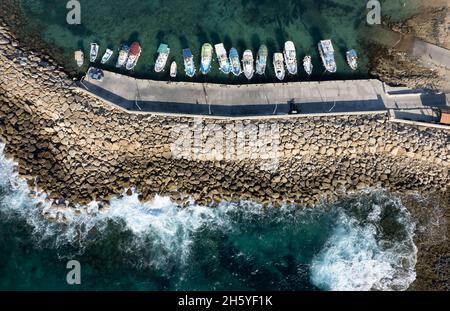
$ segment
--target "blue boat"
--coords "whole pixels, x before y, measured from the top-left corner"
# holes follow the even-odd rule
[[[242,72],[242,70],[238,52],[235,48],[231,48],[230,53],[230,62],[232,71],[235,76],[239,76]]]
[[[192,77],[195,75],[196,71],[194,60],[193,56],[190,50],[191,49],[186,48],[188,49],[183,49],[183,56],[184,60],[185,72],[188,77]]]

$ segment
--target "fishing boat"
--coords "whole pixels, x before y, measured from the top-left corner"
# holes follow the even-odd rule
[[[139,43],[137,42],[133,42],[130,47],[129,52],[128,59],[125,66],[127,70],[133,70],[137,64],[138,61],[141,54],[141,47]]]
[[[109,49],[108,48],[102,58],[101,63],[101,64],[105,64],[109,61],[113,54],[114,53],[113,50]]]
[[[242,72],[241,64],[240,62],[238,53],[236,49],[235,48],[231,48],[230,53],[230,61],[232,72],[235,76],[239,76]]]
[[[261,45],[257,54],[256,63],[256,73],[260,75],[264,75],[265,73],[267,61],[268,54],[268,50],[266,46],[265,45]]]
[[[284,58],[282,53],[275,53],[274,56],[273,63],[276,75],[276,76],[280,81],[284,80],[285,76]]]
[[[286,67],[288,72],[293,75],[296,75],[298,70],[296,51],[294,43],[291,41],[287,41],[285,44],[284,55]]]
[[[79,50],[74,53],[75,62],[76,60],[78,67],[82,67],[84,63],[84,55],[83,51]]]
[[[248,80],[252,79],[253,76],[255,71],[254,68],[254,61],[253,54],[251,50],[246,50],[245,52],[244,50],[243,58],[242,63],[243,61],[243,69],[244,73]]]
[[[206,43],[202,45],[201,56],[201,64],[200,68],[201,72],[205,75],[208,74],[211,69],[212,60],[213,48],[211,44],[207,43]]]
[[[119,68],[123,67],[126,63],[129,55],[129,49],[128,45],[124,44],[121,48],[119,52],[118,61],[117,59],[116,67]]]
[[[99,45],[96,43],[91,43],[90,56],[90,62],[92,62],[92,63],[96,61],[98,55]]]
[[[186,48],[188,49],[183,49],[183,56],[184,60],[185,72],[188,77],[192,77],[194,76],[196,72],[194,60],[193,56],[190,50],[191,49]]]
[[[357,53],[353,48],[346,53],[347,62],[351,68],[352,70],[356,70],[358,67],[358,58]]]
[[[309,56],[305,56],[303,60],[303,65],[305,72],[309,75],[311,75],[313,71],[313,67],[312,60],[311,56],[307,55]]]
[[[158,72],[164,71],[170,52],[170,49],[167,44],[160,44],[160,45],[157,51],[158,55],[157,59],[155,63],[155,69],[154,67],[155,72],[160,73]]]
[[[177,64],[174,60],[171,64],[170,71],[170,75],[173,79],[174,78],[177,76]]]
[[[324,66],[326,70],[327,71],[331,73],[335,73],[337,69],[337,68],[334,56],[334,49],[331,40],[322,40],[318,45],[320,55]]]
[[[227,53],[222,43],[215,45],[215,50],[219,64],[219,67],[220,71],[226,74],[229,74],[231,70],[231,68],[227,55]]]

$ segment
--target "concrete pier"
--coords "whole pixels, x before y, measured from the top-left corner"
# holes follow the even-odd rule
[[[79,85],[82,90],[130,112],[184,115],[195,115],[217,117],[242,117],[281,116],[290,114],[295,110],[299,115],[346,114],[356,114],[385,112],[389,109],[417,109],[446,106],[445,95],[416,92],[403,88],[399,89],[386,88],[380,80],[360,80],[280,83],[237,85],[225,85],[205,83],[173,82],[165,82],[149,80],[142,80],[104,70],[104,78],[102,82],[86,77]]]

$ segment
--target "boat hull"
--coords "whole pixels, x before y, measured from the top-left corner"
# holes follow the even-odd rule
[[[119,52],[118,61],[117,59],[116,66],[118,68],[122,68],[126,63],[128,58],[129,52],[129,48],[127,45],[123,45]]]
[[[265,45],[261,45],[261,46],[257,54],[256,63],[256,73],[260,75],[264,75],[266,70],[267,65],[268,53],[267,47]]]
[[[264,65],[257,61],[256,66],[256,73],[260,75],[264,75],[265,73],[266,67],[265,63]]]
[[[206,43],[202,46],[201,59],[200,70],[203,75],[205,75],[209,73],[211,69],[212,65],[212,60],[213,48],[211,44],[207,43]]]
[[[196,72],[195,65],[192,53],[191,52],[189,49],[184,49],[183,52],[184,65],[185,69],[185,74],[189,77],[193,78]]]
[[[168,55],[166,56],[161,56],[161,58],[158,58],[157,62],[154,69],[156,73],[160,73],[160,72],[164,71],[164,69],[166,65],[168,57]]]
[[[310,56],[306,56],[303,61],[303,66],[306,73],[309,77],[312,74],[313,70],[312,60]]]
[[[157,52],[158,52],[158,55],[157,60],[156,60],[154,69],[156,73],[159,73],[165,70],[166,65],[170,54],[170,49],[167,44],[160,44],[160,45]]]
[[[105,53],[103,57],[102,56],[101,64],[105,64],[109,61],[113,54],[113,51],[109,49],[105,52]]]
[[[173,79],[174,78],[177,76],[177,66],[176,62],[172,62],[170,71],[170,75]]]
[[[318,45],[319,53],[323,64],[326,70],[330,73],[336,73],[337,69],[336,63],[334,59],[334,50],[332,45],[331,40],[322,40]]]
[[[347,62],[351,69],[355,71],[358,67],[358,63],[356,51],[352,50],[351,50],[346,53]]]
[[[219,64],[219,69],[222,73],[227,74],[229,74],[231,71],[231,66],[228,59],[226,50],[225,49],[223,45],[224,44],[216,44],[215,46],[215,50]]]
[[[98,44],[94,43],[91,44],[90,57],[90,62],[94,63],[96,61],[98,54],[99,47]]]
[[[280,53],[276,53],[274,56],[274,61],[273,63],[276,76],[280,81],[284,80],[285,76],[285,72],[284,59],[282,54]]]
[[[74,57],[78,67],[82,67],[84,63],[84,53],[81,51],[76,51],[74,55]]]
[[[248,80],[252,79],[254,75],[255,70],[254,69],[254,60],[252,52],[250,50],[246,50],[244,53],[242,63],[243,61],[243,66],[244,74]]]
[[[296,50],[293,41],[289,41],[285,43],[284,58],[286,66],[288,73],[292,75],[296,75],[298,71],[298,68],[296,54]]]
[[[211,68],[211,61],[207,61],[207,62],[202,61],[200,68],[201,72],[203,75],[207,75],[210,72]]]

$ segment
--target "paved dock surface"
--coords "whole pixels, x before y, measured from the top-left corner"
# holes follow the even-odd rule
[[[378,80],[357,80],[314,82],[305,82],[235,85],[226,85],[203,83],[175,82],[166,82],[136,79],[131,77],[111,72],[104,71],[104,78],[101,82],[86,77],[80,86],[86,91],[113,104],[129,111],[189,115],[206,115],[226,117],[266,116],[277,115],[285,115],[295,110],[300,114],[322,114],[367,113],[386,111],[390,109],[419,109],[429,107],[437,107],[446,105],[445,95],[437,94],[419,94],[402,89],[398,92],[392,91],[388,92],[382,82]]]
[[[414,42],[412,55],[424,61],[435,64],[436,65],[445,67],[450,70],[450,50],[416,39]]]

